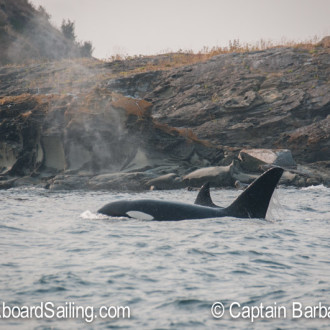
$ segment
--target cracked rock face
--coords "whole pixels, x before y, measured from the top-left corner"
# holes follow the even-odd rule
[[[77,96],[69,95],[35,95],[27,94],[2,98],[0,105],[0,173],[21,176],[48,171],[57,173],[63,171],[71,173],[87,172],[92,175],[107,172],[126,172],[166,165],[172,165],[185,162],[197,165],[212,161],[218,157],[219,148],[208,147],[186,136],[179,131],[165,125],[160,125],[153,121],[149,110],[152,104],[144,100],[123,96],[118,93],[114,93],[106,89],[96,89],[88,93]]]
[[[252,53],[219,55],[206,62],[151,75],[145,77],[149,90],[135,93],[153,103],[152,116],[160,122],[179,128],[190,128],[199,138],[208,140],[215,144],[253,148],[293,148],[293,156],[302,162],[324,160],[323,156],[315,150],[316,145],[322,145],[322,154],[330,152],[327,123],[330,112],[330,89],[329,85],[330,67],[329,48],[320,47],[313,51],[291,48],[281,48]],[[132,85],[137,85],[144,82],[144,73],[137,76],[121,79],[117,86],[113,83],[113,88],[124,92],[125,88],[130,91]],[[301,139],[302,130],[308,135],[313,134],[313,139],[308,139],[302,155],[297,145]]]
[[[327,172],[330,152],[329,123],[330,114],[329,49],[319,46],[312,51],[296,48],[282,48],[250,53],[219,55],[207,61],[171,69],[135,73],[131,72],[156,60],[145,58],[109,64],[93,60],[78,60],[0,67],[0,174],[16,176],[59,174],[49,185],[60,187],[117,187],[121,179],[125,187],[142,187],[156,178],[159,186],[183,186],[177,179],[201,168],[226,167],[235,159],[241,149],[290,149],[296,162],[300,164],[321,164],[323,173]],[[234,178],[226,176],[226,182],[232,182]],[[119,75],[118,71],[126,69],[125,75]],[[80,180],[74,181],[74,175],[80,175]],[[90,178],[101,175],[97,181]],[[113,176],[101,176],[112,172]],[[168,173],[174,176],[164,177]]]

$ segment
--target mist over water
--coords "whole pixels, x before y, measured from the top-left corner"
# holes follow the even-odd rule
[[[57,319],[43,320],[0,319],[0,328],[13,329],[43,329],[47,328],[66,329],[91,327],[96,329],[113,328],[137,329],[248,328],[328,328],[329,320],[292,319],[289,314],[286,319],[256,319],[253,324],[247,319],[231,319],[227,312],[222,319],[214,319],[211,314],[211,307],[214,302],[221,301],[227,310],[233,301],[249,306],[281,304],[289,309],[293,301],[298,301],[305,305],[316,305],[321,302],[329,307],[330,291],[328,281],[330,274],[329,254],[330,250],[329,230],[330,189],[322,186],[301,189],[289,188],[278,188],[267,216],[268,220],[223,218],[173,222],[156,222],[122,218],[111,218],[95,213],[102,205],[117,199],[154,198],[193,203],[197,192],[184,190],[135,193],[86,192],[82,191],[56,192],[39,189],[12,189],[0,192],[1,208],[0,239],[0,266],[1,300],[10,306],[35,305],[45,302],[52,302],[58,306],[72,301],[77,305],[98,307],[115,305],[130,306],[131,318],[115,320],[97,318],[90,324],[82,319],[62,320]],[[211,194],[215,203],[225,207],[241,192],[235,190],[213,190]]]

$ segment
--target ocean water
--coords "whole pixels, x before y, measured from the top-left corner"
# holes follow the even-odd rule
[[[323,186],[300,188],[277,188],[266,220],[225,218],[206,219],[198,221],[156,222],[122,218],[112,218],[96,214],[96,210],[108,202],[119,199],[152,198],[193,202],[198,192],[184,190],[135,193],[88,192],[84,191],[56,192],[39,189],[12,189],[0,192],[0,328],[7,329],[208,329],[306,329],[330,328],[330,216],[330,189]],[[215,203],[226,206],[240,193],[235,190],[212,190],[211,194]],[[221,302],[225,310],[221,318],[214,317],[210,309],[215,302]],[[214,305],[214,315],[221,312],[221,305]]]

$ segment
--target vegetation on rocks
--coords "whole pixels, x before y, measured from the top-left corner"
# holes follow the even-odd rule
[[[91,42],[86,42],[82,43],[77,41],[74,34],[74,22],[68,21],[63,23],[61,32],[50,23],[50,16],[42,6],[37,9],[32,6],[27,0],[15,0],[11,1],[5,0],[0,0],[0,64],[14,64],[38,61],[56,60],[66,58],[91,57],[93,49]]]

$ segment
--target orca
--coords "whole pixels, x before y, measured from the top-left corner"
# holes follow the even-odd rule
[[[221,207],[213,203],[213,202],[210,195],[210,184],[208,181],[207,183],[203,185],[200,189],[195,201],[194,204],[204,206],[214,207],[221,208],[223,207]]]
[[[204,185],[201,189],[196,199],[195,204],[190,204],[172,201],[154,200],[147,199],[133,200],[120,200],[109,203],[97,211],[99,213],[114,217],[134,217],[141,218],[145,215],[147,220],[168,221],[172,221],[223,217],[250,218],[265,218],[271,197],[284,171],[281,167],[274,167],[261,175],[246,188],[238,197],[234,202],[227,207],[223,208],[213,203],[209,192],[209,184]]]

